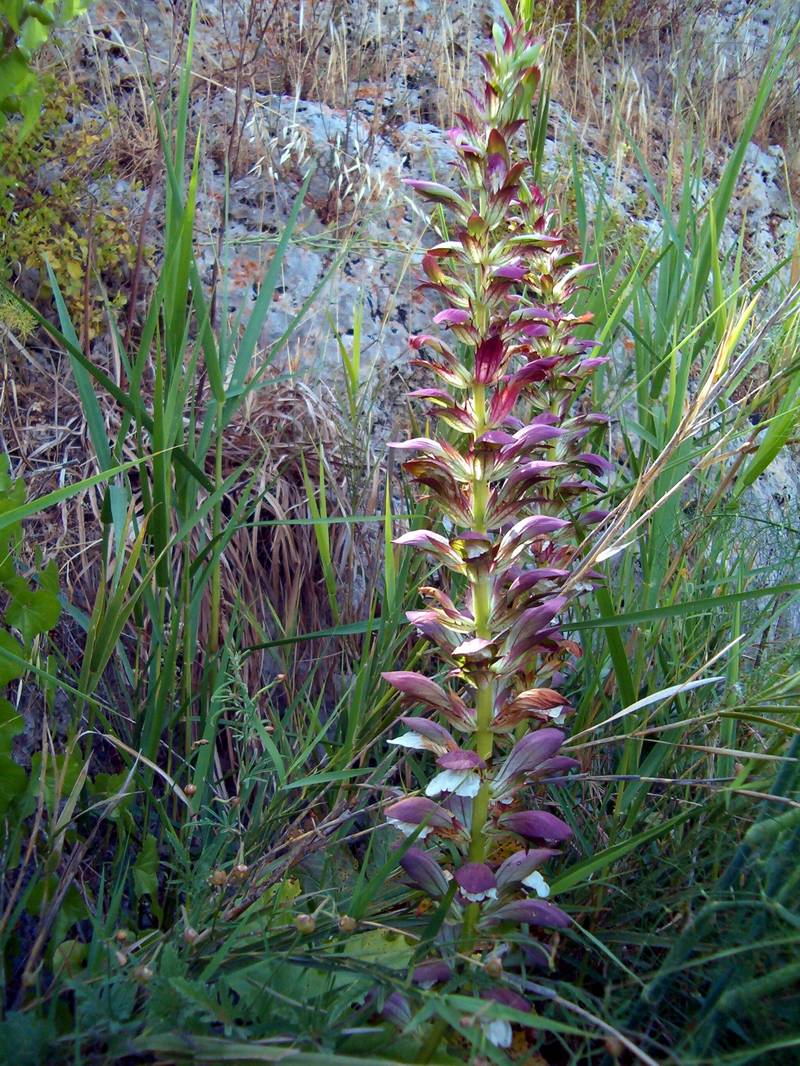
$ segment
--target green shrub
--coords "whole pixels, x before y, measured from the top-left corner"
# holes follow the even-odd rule
[[[68,115],[82,103],[78,92],[66,92],[53,76],[45,82],[46,95],[40,121],[29,136],[21,140],[11,122],[0,131],[0,157],[4,160],[0,176],[0,281],[15,287],[26,274],[36,287],[34,303],[49,299],[50,291],[46,267],[47,262],[59,280],[62,292],[74,321],[84,322],[87,269],[90,273],[88,289],[88,324],[90,336],[95,336],[105,321],[103,287],[112,309],[119,309],[125,304],[126,290],[120,285],[136,260],[136,241],[129,226],[128,209],[114,197],[109,164],[102,159],[111,128],[92,118],[75,127],[65,127]],[[0,320],[13,327],[7,316],[8,307],[0,306]]]
[[[0,0],[0,126],[4,123],[6,115],[21,115],[21,122],[15,133],[23,139],[34,126],[45,95],[38,74],[30,65],[34,54],[46,43],[54,29],[83,13],[89,7],[88,0],[42,0],[36,3],[29,0]]]

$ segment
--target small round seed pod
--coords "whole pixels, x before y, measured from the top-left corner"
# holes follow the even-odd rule
[[[300,914],[295,919],[295,925],[298,931],[303,935],[310,935],[316,930],[316,922],[313,916],[306,914]]]
[[[503,967],[502,960],[497,956],[490,956],[484,964],[484,970],[491,978],[499,978],[503,972]]]
[[[607,1051],[610,1056],[616,1060],[620,1058],[624,1051],[624,1047],[619,1038],[614,1035],[610,1035],[605,1038],[604,1043]]]
[[[183,935],[183,939],[186,944],[191,945],[197,941],[199,934],[193,927],[187,926],[184,930]]]
[[[355,918],[348,915],[342,915],[338,922],[338,927],[341,932],[347,934],[352,934],[356,929],[358,924]]]
[[[232,879],[238,883],[242,883],[247,877],[249,873],[249,866],[243,863],[238,863],[232,870],[231,875]]]
[[[197,792],[197,787],[193,784],[187,784],[184,789],[184,793],[187,797],[192,798]]]
[[[135,980],[142,984],[146,984],[153,978],[154,974],[152,968],[147,965],[140,965],[134,968],[133,973]]]
[[[226,886],[228,878],[226,872],[220,869],[214,869],[209,877],[209,881],[212,886],[220,888]]]
[[[115,932],[114,937],[117,943],[124,944],[128,942],[131,938],[131,934],[129,930],[125,929],[120,929]]]

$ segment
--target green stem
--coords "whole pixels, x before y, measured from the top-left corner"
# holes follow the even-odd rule
[[[491,675],[486,674],[478,684],[476,698],[476,716],[475,751],[487,763],[491,760],[493,748],[493,734],[491,728],[494,707],[495,687]],[[490,639],[492,635],[492,585],[490,572],[483,570],[472,579],[472,595],[476,637]],[[484,862],[486,858],[485,828],[488,817],[491,796],[488,782],[484,782],[473,802],[470,832],[469,861]],[[478,532],[487,532],[487,509],[489,493],[489,484],[481,467],[477,465],[472,485],[473,497],[473,528]],[[479,903],[471,903],[466,907],[460,947],[464,952],[471,949],[480,912]],[[475,437],[484,433],[486,421],[486,391],[484,385],[473,385],[473,405],[476,421]]]
[[[218,554],[212,573],[210,627],[208,645],[210,655],[214,658],[219,648],[219,636],[221,601],[221,558]],[[219,490],[223,480],[222,471],[222,452],[223,440],[222,409],[220,405],[218,420],[215,459],[215,490]],[[212,536],[215,552],[218,548],[218,541],[221,534],[222,520],[222,500],[218,497],[213,511]]]

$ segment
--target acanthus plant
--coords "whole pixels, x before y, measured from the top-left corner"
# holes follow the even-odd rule
[[[440,334],[414,336],[415,363],[436,377],[438,386],[411,392],[450,433],[440,438],[421,437],[392,445],[409,455],[403,466],[439,513],[447,536],[428,528],[407,532],[396,541],[432,556],[439,569],[438,583],[419,589],[426,608],[407,615],[447,672],[446,685],[414,671],[384,673],[410,713],[398,720],[404,731],[391,744],[431,753],[437,766],[424,794],[402,797],[385,808],[386,819],[415,841],[402,853],[401,864],[411,882],[434,900],[450,900],[449,919],[438,934],[443,958],[428,964],[440,980],[449,977],[454,952],[487,952],[489,973],[500,974],[497,943],[509,925],[548,931],[568,926],[570,917],[552,902],[543,870],[573,833],[566,822],[543,806],[527,806],[532,787],[577,765],[559,752],[566,735],[559,728],[572,709],[557,689],[566,658],[581,651],[558,627],[570,599],[600,576],[594,572],[575,577],[577,547],[586,527],[606,514],[592,505],[610,463],[584,449],[587,435],[607,418],[578,408],[576,398],[602,359],[590,356],[595,342],[576,335],[592,318],[572,313],[575,293],[589,266],[572,249],[539,188],[525,180],[530,166],[516,146],[541,76],[542,43],[520,27],[494,26],[495,50],[482,57],[486,83],[450,137],[458,157],[460,192],[426,180],[407,183],[434,206],[431,223],[441,240],[423,255],[424,286],[444,300],[433,321],[452,335],[454,344]],[[547,945],[534,933],[522,953],[529,961],[548,956]],[[499,985],[484,994],[522,1006],[519,994]],[[487,1026],[489,1039],[504,1045],[511,1039],[509,1027]]]

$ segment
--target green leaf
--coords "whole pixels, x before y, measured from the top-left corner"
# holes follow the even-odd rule
[[[109,468],[113,463],[107,429],[97,393],[93,385],[89,372],[75,357],[71,348],[67,349],[72,371],[81,401],[81,406],[89,431],[89,437],[101,468]],[[45,259],[49,279],[57,309],[61,330],[75,349],[79,348],[80,344],[57,280],[48,260]]]
[[[23,638],[25,647],[30,647],[35,637],[52,630],[60,618],[61,608],[57,595],[52,591],[52,574],[47,584],[35,589],[31,588],[23,578],[17,577],[4,582],[11,598],[4,617],[7,624],[19,631]]]
[[[393,970],[403,969],[409,965],[413,957],[415,948],[409,945],[403,937],[395,934],[389,934],[380,928],[348,937],[346,944],[346,956],[355,959],[374,962]]]
[[[74,748],[68,752],[48,758],[44,776],[48,809],[54,814],[57,784],[59,790],[58,795],[59,801],[66,799],[71,793],[83,773],[85,764],[80,749]],[[25,807],[25,816],[33,811],[40,786],[42,753],[38,751],[32,756],[29,786]]]
[[[338,771],[331,771],[308,776],[291,782],[283,786],[283,791],[337,781],[347,780],[355,776],[372,773],[374,768],[370,767],[354,768]]]
[[[25,674],[24,657],[24,650],[17,640],[5,630],[0,629],[0,689]],[[15,656],[17,661],[7,657],[3,652],[8,652],[11,656]]]
[[[156,837],[151,834],[145,837],[142,847],[133,868],[134,889],[136,896],[140,898],[145,895],[149,895],[152,901],[156,901],[158,886],[158,869],[159,863]]]
[[[688,810],[656,826],[617,844],[611,846],[585,860],[570,867],[566,873],[552,882],[551,889],[554,896],[587,882],[596,874],[602,872],[631,851],[668,832],[690,818],[696,812]]]
[[[73,939],[67,939],[57,946],[53,954],[53,970],[54,976],[64,970],[68,976],[76,976],[78,971],[85,966],[88,956],[89,944]]]
[[[20,734],[24,728],[24,720],[14,706],[8,700],[0,699],[0,753],[9,753],[13,737]]]
[[[12,759],[10,755],[0,752],[0,814],[5,814],[12,802],[25,792],[28,782],[28,777],[25,770]]]
[[[56,1047],[57,1035],[54,1020],[46,1015],[38,1015],[31,1012],[11,1011],[0,1024],[0,1061],[15,1064],[15,1066],[40,1066],[47,1061],[53,1062],[57,1059],[53,1053]]]

